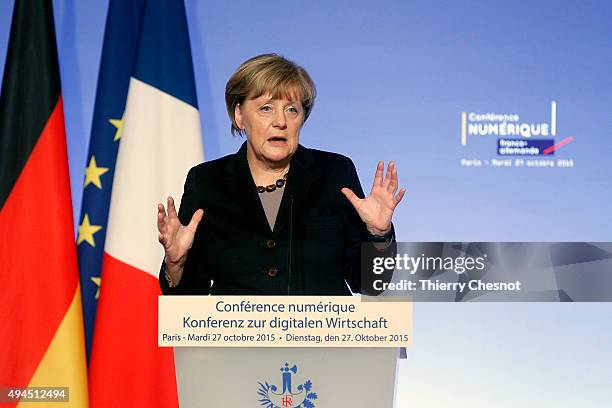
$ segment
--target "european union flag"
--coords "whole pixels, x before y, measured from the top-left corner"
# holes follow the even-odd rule
[[[88,360],[90,353],[98,296],[99,298],[101,267],[115,166],[121,134],[129,83],[133,68],[140,29],[144,0],[111,0],[108,10],[93,119],[90,143],[85,174],[81,214],[77,240],[79,265]]]

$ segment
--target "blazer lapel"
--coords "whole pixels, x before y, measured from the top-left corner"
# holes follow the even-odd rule
[[[273,233],[277,237],[288,224],[291,217],[295,218],[304,202],[315,179],[315,175],[312,171],[311,167],[314,162],[314,159],[310,150],[300,145],[297,150],[292,159],[287,181],[287,186],[283,195],[281,203],[276,220]]]
[[[242,204],[244,211],[244,218],[248,220],[253,220],[258,226],[260,231],[265,231],[272,233],[268,222],[260,199],[256,190],[254,182],[249,169],[246,157],[246,142],[244,142],[238,152],[235,154],[226,167],[225,182],[233,197],[233,199]]]

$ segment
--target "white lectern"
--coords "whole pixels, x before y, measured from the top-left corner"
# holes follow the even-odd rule
[[[174,351],[180,408],[209,408],[231,407],[248,408],[329,408],[333,407],[352,408],[394,408],[398,348],[230,348],[176,347]]]

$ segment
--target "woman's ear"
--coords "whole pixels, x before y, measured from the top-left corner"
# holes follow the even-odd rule
[[[239,129],[244,130],[242,114],[241,110],[241,106],[240,104],[236,104],[234,110],[234,117],[236,124]]]

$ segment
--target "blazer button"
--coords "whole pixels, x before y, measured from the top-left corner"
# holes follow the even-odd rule
[[[267,248],[271,249],[275,247],[276,245],[276,241],[271,239],[269,240],[267,240],[266,243]]]
[[[267,272],[270,277],[276,277],[278,275],[278,271],[277,268],[273,267],[270,267]]]

